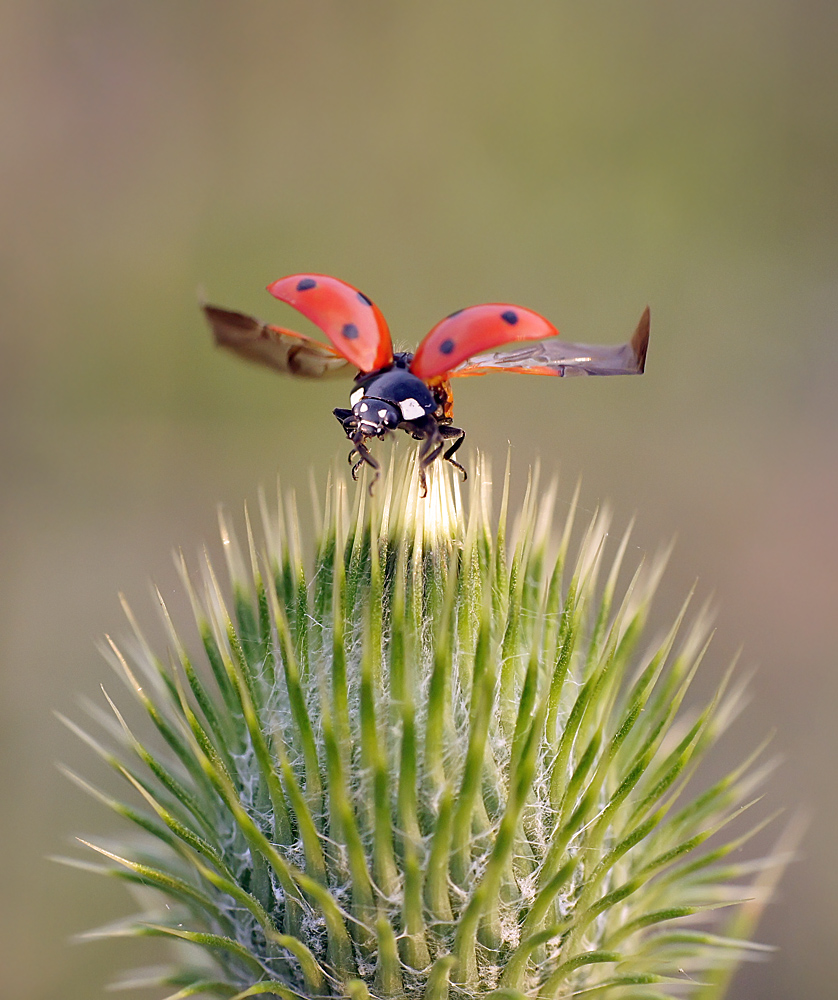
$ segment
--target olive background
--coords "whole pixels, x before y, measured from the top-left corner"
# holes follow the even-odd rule
[[[652,307],[652,339],[645,378],[561,380],[499,375],[456,385],[456,418],[467,430],[466,462],[480,448],[500,471],[510,445],[517,497],[533,461],[561,477],[559,513],[566,511],[579,476],[583,514],[608,501],[620,530],[636,514],[631,558],[677,539],[652,629],[663,628],[696,578],[699,603],[711,594],[719,628],[698,685],[708,695],[741,644],[743,671],[754,673],[750,702],[709,769],[728,767],[772,730],[781,765],[756,810],[809,813],[809,830],[758,935],[779,952],[739,973],[732,997],[834,997],[838,895],[835,707],[838,585],[838,401],[838,6],[825,0],[672,0],[341,2],[337,0],[6,0],[0,7],[0,647],[0,992],[17,1000],[95,998],[115,971],[164,953],[153,942],[74,945],[69,936],[131,911],[124,887],[49,863],[45,855],[73,851],[73,835],[115,836],[119,823],[57,773],[56,759],[108,784],[101,765],[52,716],[56,709],[81,720],[80,695],[103,705],[99,684],[126,699],[95,647],[104,633],[127,633],[116,592],[123,590],[153,638],[158,635],[149,579],[182,609],[170,551],[182,546],[193,565],[204,542],[217,555],[216,504],[238,514],[278,473],[308,509],[309,476],[320,484],[348,447],[330,411],[346,401],[344,384],[288,381],[214,351],[196,306],[199,287],[210,301],[313,330],[263,291],[268,281],[299,270],[331,273],[361,287],[384,311],[399,347],[410,348],[440,317],[467,304],[503,300],[542,311],[573,341],[626,340],[646,303]],[[411,444],[403,437],[377,449],[386,462]],[[785,819],[757,845],[767,849]]]

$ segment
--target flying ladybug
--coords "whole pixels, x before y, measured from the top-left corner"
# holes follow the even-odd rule
[[[450,379],[498,371],[557,376],[643,374],[650,327],[650,312],[647,306],[630,341],[620,345],[588,345],[558,341],[558,329],[534,311],[509,304],[478,304],[452,313],[432,328],[414,352],[394,352],[389,329],[382,313],[364,293],[336,278],[318,274],[294,274],[269,284],[268,293],[298,310],[326,334],[329,344],[241,313],[209,305],[202,306],[218,344],[247,359],[299,377],[320,378],[355,375],[348,408],[335,408],[333,412],[353,445],[349,455],[354,480],[365,463],[374,471],[371,491],[381,468],[366,443],[401,428],[419,442],[419,472],[421,496],[427,493],[426,470],[440,456],[466,476],[466,470],[454,457],[465,438],[465,431],[453,425],[453,403]],[[511,350],[492,350],[513,342],[527,342]]]

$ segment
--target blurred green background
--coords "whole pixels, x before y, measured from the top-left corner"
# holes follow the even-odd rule
[[[102,771],[50,714],[56,707],[80,719],[75,697],[118,686],[94,648],[103,632],[126,633],[116,591],[125,590],[144,623],[155,621],[147,580],[176,592],[170,549],[214,544],[216,502],[236,512],[281,470],[285,484],[304,493],[348,448],[329,410],[345,403],[342,384],[296,384],[214,352],[195,305],[199,285],[210,300],[287,324],[294,315],[263,292],[266,282],[294,270],[330,272],[363,288],[381,306],[401,346],[411,346],[443,315],[466,304],[508,300],[546,313],[570,340],[625,340],[647,302],[652,306],[652,346],[644,380],[471,379],[457,386],[457,416],[475,446],[502,464],[510,441],[518,483],[536,456],[548,472],[561,469],[565,507],[580,474],[584,509],[610,499],[621,527],[636,511],[635,554],[679,536],[658,618],[661,626],[697,576],[700,596],[715,593],[719,627],[703,682],[710,690],[741,642],[746,668],[756,668],[751,703],[722,752],[740,756],[772,728],[785,762],[768,790],[767,808],[809,809],[811,830],[759,932],[779,953],[738,975],[735,997],[834,997],[838,875],[835,863],[838,568],[838,340],[838,5],[826,0],[568,2],[264,0],[6,0],[0,7],[0,444],[2,576],[0,964],[4,995],[21,1000],[96,998],[115,969],[147,959],[154,946],[72,945],[68,936],[129,911],[120,887],[51,865],[43,856],[67,851],[73,834],[109,833],[116,825],[56,773],[56,758],[99,778]]]

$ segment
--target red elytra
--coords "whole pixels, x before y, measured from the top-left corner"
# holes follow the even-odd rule
[[[386,320],[376,305],[360,291],[347,283],[326,275],[310,274],[287,276],[267,285],[268,292],[276,298],[292,306],[323,330],[338,352],[361,371],[372,371],[390,364],[393,359],[392,343]]]
[[[559,331],[542,316],[530,310],[505,304],[486,304],[466,308],[450,315],[437,324],[423,339],[417,349],[409,369],[421,379],[434,379],[452,373],[455,368],[479,352],[516,341],[541,340],[559,335]]]

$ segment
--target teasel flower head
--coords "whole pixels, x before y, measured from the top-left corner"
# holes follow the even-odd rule
[[[131,973],[121,984],[169,986],[169,997],[398,998],[477,998],[558,1000],[588,994],[606,998],[722,997],[737,963],[765,951],[748,940],[788,851],[780,848],[766,858],[749,856],[745,844],[768,821],[762,808],[750,812],[770,765],[761,763],[762,746],[708,783],[700,765],[741,707],[744,686],[729,669],[709,702],[696,705],[689,688],[708,650],[709,615],[683,610],[658,639],[647,636],[647,621],[666,557],[627,566],[629,531],[613,541],[607,512],[581,516],[574,500],[557,519],[557,486],[531,476],[521,507],[510,519],[508,471],[495,510],[489,467],[480,462],[465,497],[447,470],[434,468],[428,497],[420,499],[414,467],[395,465],[374,496],[335,477],[328,483],[313,543],[303,540],[294,501],[261,502],[258,532],[246,514],[241,545],[227,517],[220,518],[226,577],[206,558],[195,574],[178,560],[197,626],[174,622],[159,596],[169,647],[154,651],[127,607],[134,637],[105,651],[146,720],[129,727],[118,696],[105,695],[111,715],[94,710],[95,734],[68,723],[126,782],[122,798],[70,776],[136,828],[122,846],[87,844],[96,859],[70,862],[129,882],[139,890],[140,913],[87,936],[161,936],[179,944],[173,966]]]

